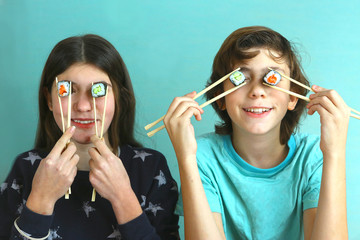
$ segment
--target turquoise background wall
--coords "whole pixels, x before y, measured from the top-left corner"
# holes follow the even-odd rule
[[[137,136],[144,145],[158,150],[165,154],[174,178],[180,182],[175,155],[167,134],[163,131],[152,138],[147,137],[143,126],[163,115],[174,96],[182,95],[193,90],[201,91],[210,74],[213,58],[225,38],[237,28],[252,25],[265,25],[278,31],[298,46],[304,69],[312,83],[337,90],[351,107],[360,110],[359,84],[360,60],[360,2],[355,0],[351,1],[314,1],[310,0],[294,1],[248,1],[184,0],[180,1],[166,0],[99,1],[87,0],[70,1],[54,0],[21,1],[17,0],[0,0],[0,81],[1,85],[0,108],[1,115],[0,120],[1,135],[0,142],[0,182],[5,179],[14,158],[17,154],[32,147],[37,126],[37,91],[42,68],[51,49],[59,41],[69,36],[87,33],[93,33],[101,35],[113,43],[125,60],[134,85],[137,101]],[[350,239],[360,239],[360,175],[359,147],[360,141],[360,120],[350,119],[347,149],[347,202]],[[211,107],[206,107],[201,123],[195,123],[196,135],[213,130],[213,124],[217,119]],[[319,116],[308,116],[302,124],[302,132],[320,134]]]

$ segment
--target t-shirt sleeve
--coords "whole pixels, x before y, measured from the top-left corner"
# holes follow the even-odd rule
[[[308,181],[307,185],[304,190],[303,195],[303,211],[304,211],[311,208],[316,208],[318,205],[321,184],[322,172],[322,154],[319,148],[314,157],[314,162],[310,165],[312,166],[308,166],[308,174],[306,175],[308,179]]]

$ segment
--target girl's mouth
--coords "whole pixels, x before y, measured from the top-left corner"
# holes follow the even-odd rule
[[[73,125],[74,125],[79,128],[87,128],[85,129],[91,128],[95,126],[95,120],[93,119],[81,119],[83,120],[77,119],[72,119],[72,121]]]

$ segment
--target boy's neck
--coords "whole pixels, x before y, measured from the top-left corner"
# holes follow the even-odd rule
[[[245,161],[251,165],[258,168],[265,169],[271,168],[275,167],[285,160],[289,150],[287,144],[284,145],[280,144],[280,134],[271,134],[271,133],[263,135],[245,134],[243,133],[239,134],[234,131],[231,138],[233,146],[235,150],[241,157]]]

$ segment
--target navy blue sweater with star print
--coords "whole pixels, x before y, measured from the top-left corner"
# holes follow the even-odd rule
[[[109,201],[97,195],[95,202],[91,202],[92,186],[89,181],[89,172],[79,170],[71,187],[72,192],[68,201],[63,197],[56,202],[53,214],[49,216],[41,215],[33,212],[26,207],[26,201],[31,191],[32,181],[41,159],[46,157],[47,153],[35,150],[24,153],[18,156],[8,177],[1,186],[0,203],[0,239],[24,239],[14,226],[14,220],[18,218],[17,224],[22,231],[32,237],[38,238],[46,236],[50,230],[49,240],[61,239],[66,240],[80,240],[129,239],[133,240],[140,239],[179,239],[178,228],[178,216],[173,213],[178,197],[177,185],[170,173],[165,157],[160,153],[154,150],[143,148],[136,148],[127,145],[120,147],[120,158],[129,176],[132,188],[136,195],[143,210],[140,216],[125,224],[121,225],[117,224],[116,218],[111,205]]]

